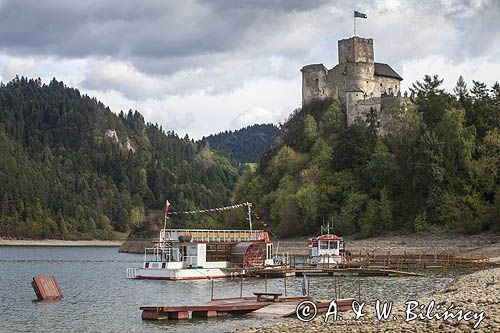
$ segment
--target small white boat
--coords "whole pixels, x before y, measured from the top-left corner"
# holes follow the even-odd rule
[[[330,233],[330,226],[321,226],[321,235],[319,236],[308,239],[309,255],[313,264],[323,264],[338,265],[346,260],[346,254],[344,241],[342,237]]]

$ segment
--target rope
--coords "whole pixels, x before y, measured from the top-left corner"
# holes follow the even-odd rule
[[[223,207],[207,209],[189,211],[167,212],[167,215],[189,214],[205,213],[225,211],[234,209],[244,207],[251,205],[251,203],[243,203],[239,204]]]

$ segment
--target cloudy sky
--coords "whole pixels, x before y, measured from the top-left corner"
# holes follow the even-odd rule
[[[358,21],[358,36],[374,38],[376,61],[389,63],[404,79],[403,90],[426,74],[438,74],[445,79],[445,88],[451,89],[461,73],[468,83],[474,79],[491,84],[500,78],[500,0],[477,0],[405,1],[401,0],[353,1],[333,0],[325,1],[281,0],[147,1],[135,1],[0,0],[0,76],[4,83],[16,76],[41,77],[45,83],[54,77],[102,101],[114,111],[137,109],[151,122],[157,122],[167,129],[196,138],[227,129],[234,129],[255,123],[280,122],[301,103],[301,66],[312,63],[322,63],[331,68],[337,63],[337,40],[351,36],[353,32],[353,9],[367,13],[368,19]]]

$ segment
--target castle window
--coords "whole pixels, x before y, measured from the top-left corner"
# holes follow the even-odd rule
[[[384,86],[382,85],[384,84],[380,83],[380,87]]]

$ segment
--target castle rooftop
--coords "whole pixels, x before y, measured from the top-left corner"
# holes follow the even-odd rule
[[[404,79],[387,64],[375,62],[374,74],[377,76],[382,76],[386,77],[395,78],[401,81]]]

